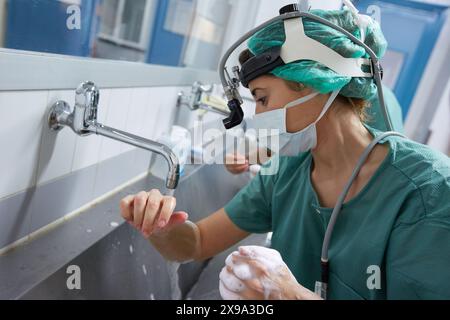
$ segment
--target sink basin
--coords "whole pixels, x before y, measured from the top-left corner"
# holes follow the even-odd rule
[[[173,282],[166,262],[156,250],[136,231],[128,224],[121,221],[119,225],[74,257],[59,265],[55,270],[36,283],[27,283],[28,287],[12,298],[29,299],[171,299],[174,293]],[[208,166],[187,166],[185,175],[175,193],[178,209],[188,212],[192,221],[197,221],[225,205],[250,179],[247,175],[235,176],[228,173],[222,165],[212,165]],[[181,265],[178,271],[178,283],[182,298],[194,298],[208,295],[208,291],[214,291],[209,297],[218,298],[218,274],[224,263],[224,253],[213,260],[202,262],[193,262]],[[121,196],[142,189],[162,188],[164,180],[148,177],[125,190],[120,194],[107,200],[111,202],[109,206],[117,211],[117,201]],[[69,276],[67,268],[74,265],[80,267],[81,289],[68,290],[67,283]],[[246,244],[263,245],[265,237],[257,236],[246,239]],[[107,208],[108,204],[103,204],[99,207]],[[91,213],[83,215],[86,219]],[[204,284],[198,283],[203,278]],[[32,264],[41,263],[34,260]],[[207,268],[208,264],[214,268]],[[47,252],[50,257],[52,252]],[[188,294],[194,289],[194,293]],[[39,266],[33,265],[34,269]]]

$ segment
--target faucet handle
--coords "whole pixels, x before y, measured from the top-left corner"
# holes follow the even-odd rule
[[[197,81],[192,85],[191,91],[193,95],[198,94],[206,93],[208,94],[212,92],[213,90],[213,85],[209,84],[209,85],[202,84],[201,82]]]
[[[91,81],[87,81],[80,84],[76,90],[75,101],[75,108],[79,108],[84,109],[84,122],[92,121],[96,122],[97,118],[98,105],[100,96],[98,87]]]

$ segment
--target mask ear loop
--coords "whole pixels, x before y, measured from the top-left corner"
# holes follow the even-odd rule
[[[288,109],[292,107],[294,107],[308,101],[312,99],[318,95],[319,95],[319,92],[314,92],[312,93],[307,95],[303,97],[297,99],[291,102],[286,105],[285,105],[284,109]]]
[[[322,118],[332,105],[335,100],[340,92],[341,88],[337,90],[333,91],[328,99],[321,112],[319,116],[314,122],[307,126],[308,127],[317,124]],[[294,107],[306,101],[301,101],[299,104],[298,100],[307,98],[309,98],[305,100],[307,101],[310,100],[319,94],[320,93],[316,92],[313,93],[306,96],[296,100],[288,104],[284,109],[284,128],[288,129],[287,128],[287,112],[288,108]]]
[[[333,91],[323,109],[317,120],[313,123],[316,124],[317,124],[325,114],[330,108],[339,94],[341,89],[339,89],[334,91]]]

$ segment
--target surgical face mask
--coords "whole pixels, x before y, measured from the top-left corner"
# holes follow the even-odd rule
[[[319,93],[316,92],[301,98],[295,100],[289,103],[282,108],[258,114],[254,116],[250,123],[250,127],[256,131],[257,138],[260,142],[270,137],[272,138],[278,134],[279,140],[279,150],[274,150],[268,146],[259,145],[259,147],[266,147],[270,149],[274,152],[278,152],[280,155],[291,156],[295,156],[302,152],[305,152],[315,148],[317,144],[317,135],[316,126],[331,106],[338,94],[339,90],[333,92],[316,120],[305,128],[300,131],[293,133],[287,132],[286,120],[287,118],[287,109],[298,106],[316,97]]]

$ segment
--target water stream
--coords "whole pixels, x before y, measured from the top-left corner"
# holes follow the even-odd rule
[[[176,262],[168,261],[166,262],[167,266],[167,269],[169,274],[171,293],[171,299],[174,300],[181,300],[182,296],[181,290],[179,284],[179,276],[178,272],[180,265],[180,263]],[[168,196],[173,196],[175,191],[176,190],[173,190],[167,189],[165,193]]]

